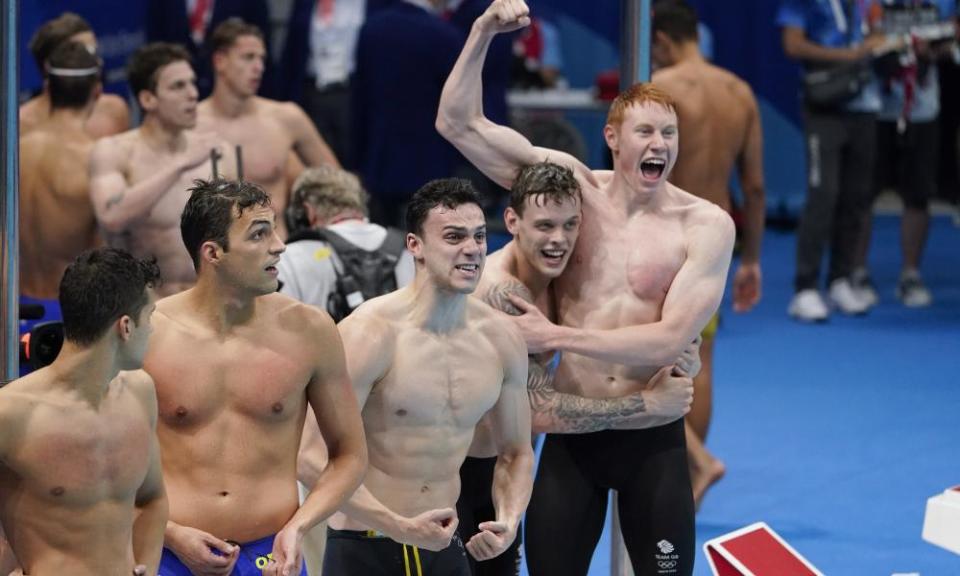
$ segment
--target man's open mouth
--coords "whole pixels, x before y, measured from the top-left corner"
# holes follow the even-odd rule
[[[641,162],[640,167],[644,178],[649,179],[659,179],[662,175],[666,166],[666,160],[659,158],[651,158]]]
[[[566,250],[554,249],[544,249],[546,250],[541,250],[541,254],[545,260],[549,263],[554,264],[558,264],[562,262],[564,257],[567,252]]]

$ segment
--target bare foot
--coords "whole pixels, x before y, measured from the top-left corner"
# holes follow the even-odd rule
[[[706,452],[706,458],[696,464],[691,461],[691,480],[695,505],[698,511],[704,495],[709,488],[723,477],[725,473],[725,467],[724,463],[710,454]]]

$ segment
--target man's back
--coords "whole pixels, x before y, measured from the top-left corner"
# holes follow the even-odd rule
[[[130,125],[129,110],[125,102],[120,96],[113,94],[103,94],[98,97],[93,110],[85,125],[85,130],[90,137],[96,139],[120,133],[128,129]],[[39,96],[24,103],[19,109],[20,133],[25,134],[43,125],[49,118],[49,96]]]
[[[133,511],[136,495],[147,474],[153,442],[152,416],[148,404],[152,404],[152,384],[142,372],[123,372],[110,384],[111,388],[98,407],[93,407],[76,394],[65,392],[72,382],[58,380],[51,368],[44,368],[0,389],[0,418],[5,436],[0,453],[0,516],[25,574],[130,575],[135,564],[132,543]]]
[[[68,131],[54,122],[48,121],[20,138],[20,289],[22,294],[32,297],[49,299],[56,298],[60,279],[68,264],[81,252],[98,244],[97,227],[90,196],[88,163],[94,140],[82,131]]]
[[[279,531],[299,506],[296,482],[296,454],[306,409],[306,387],[312,376],[319,352],[311,347],[306,336],[317,313],[285,296],[275,294],[259,297],[254,318],[222,335],[205,324],[202,312],[190,307],[191,290],[160,301],[154,318],[155,329],[144,367],[156,381],[160,415],[158,434],[163,452],[164,473],[170,498],[170,520],[239,542],[249,542]]]
[[[756,101],[748,85],[732,73],[703,61],[679,63],[657,72],[652,81],[668,91],[676,103],[681,138],[679,156],[669,180],[682,189],[715,203],[729,212],[731,207],[729,183],[733,169],[748,143],[749,132],[754,124],[759,122]]]

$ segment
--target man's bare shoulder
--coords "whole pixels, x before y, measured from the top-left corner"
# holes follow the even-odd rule
[[[711,64],[712,71],[718,83],[721,83],[735,98],[742,106],[751,106],[755,105],[755,97],[753,91],[748,82],[741,78],[731,71]]]
[[[679,214],[687,222],[693,224],[707,222],[712,222],[718,219],[729,220],[732,224],[732,218],[720,207],[714,203],[698,196],[671,183],[668,183],[668,200],[665,208],[671,212]]]
[[[129,108],[126,101],[117,94],[103,93],[98,99],[95,106],[96,112],[100,112],[115,117],[120,117],[121,115],[125,117],[129,114]]]
[[[134,129],[97,139],[94,146],[93,151],[94,158],[100,161],[108,161],[112,163],[120,164],[126,161],[129,157],[133,149],[142,138],[139,129]]]
[[[55,142],[51,135],[48,131],[37,129],[31,129],[29,132],[21,133],[19,140],[19,150],[21,171],[28,171],[32,169],[32,165],[36,163]]]
[[[3,435],[9,439],[15,436],[15,431],[24,426],[36,407],[49,401],[49,369],[45,368],[31,373],[21,378],[12,381],[0,388],[0,428],[4,431]]]
[[[499,352],[502,359],[525,357],[527,352],[526,345],[518,328],[499,310],[472,297],[468,302],[467,318],[472,330],[483,334]],[[524,286],[517,281],[517,284],[525,290]]]
[[[518,297],[530,303],[534,302],[532,292],[517,278],[506,271],[502,271],[485,283],[483,291],[478,296],[484,303],[498,311],[513,315],[521,315],[522,313],[510,300],[510,296]]]
[[[607,170],[595,169],[590,171],[595,182],[584,182],[581,178],[580,181],[581,185],[589,184],[590,186],[594,186],[599,189],[604,189],[612,183],[615,174],[613,170]],[[588,190],[584,188],[584,193],[588,193]]]
[[[22,135],[35,128],[44,118],[43,109],[40,105],[39,98],[35,97],[27,101],[20,106],[18,111],[20,135]]]
[[[493,305],[488,299],[488,295],[493,291],[497,291],[502,284],[518,282],[513,272],[516,258],[514,252],[515,241],[511,240],[501,249],[487,256],[480,281],[472,296]]]
[[[156,389],[153,378],[149,374],[143,370],[121,371],[116,378],[117,384],[124,389],[128,390],[141,404],[144,408],[148,416],[153,419],[157,411]]]
[[[366,301],[347,317],[340,322],[337,326],[345,341],[345,345],[355,346],[359,345],[372,349],[378,349],[384,357],[388,356],[396,341],[397,335],[410,325],[404,321],[406,317],[401,302],[393,296],[395,292]],[[348,348],[345,353],[349,356],[352,351]]]
[[[698,238],[701,231],[716,239],[718,233],[721,240],[732,239],[735,235],[735,228],[732,217],[724,210],[714,203],[703,199],[680,189],[675,189],[684,195],[687,202],[683,209],[683,215],[687,230],[692,235],[692,239]]]
[[[286,101],[279,101],[261,97],[258,97],[258,104],[263,112],[283,121],[299,121],[305,114],[302,108],[294,102]]]
[[[139,396],[151,396],[155,394],[154,382],[152,377],[148,373],[143,370],[133,370],[120,372],[116,378],[120,384]]]
[[[260,297],[258,304],[264,307],[262,311],[267,318],[275,318],[284,329],[316,333],[335,329],[335,325],[330,315],[325,311],[315,306],[309,305],[284,294],[278,292]]]
[[[669,66],[656,70],[651,77],[651,82],[663,88],[668,88],[679,83],[685,82],[687,77],[686,71],[679,66]]]
[[[194,319],[196,315],[189,306],[188,295],[194,288],[168,296],[157,301],[155,311],[151,320],[154,326],[154,332],[150,340],[154,340],[166,336],[168,331],[187,331],[197,333],[193,328],[197,325]]]

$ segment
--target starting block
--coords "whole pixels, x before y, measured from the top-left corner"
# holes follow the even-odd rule
[[[764,522],[758,522],[704,543],[704,550],[714,576],[825,576],[793,548]]]
[[[946,489],[943,493],[931,497],[927,501],[922,534],[922,538],[928,542],[946,549],[960,555],[960,485]]]

